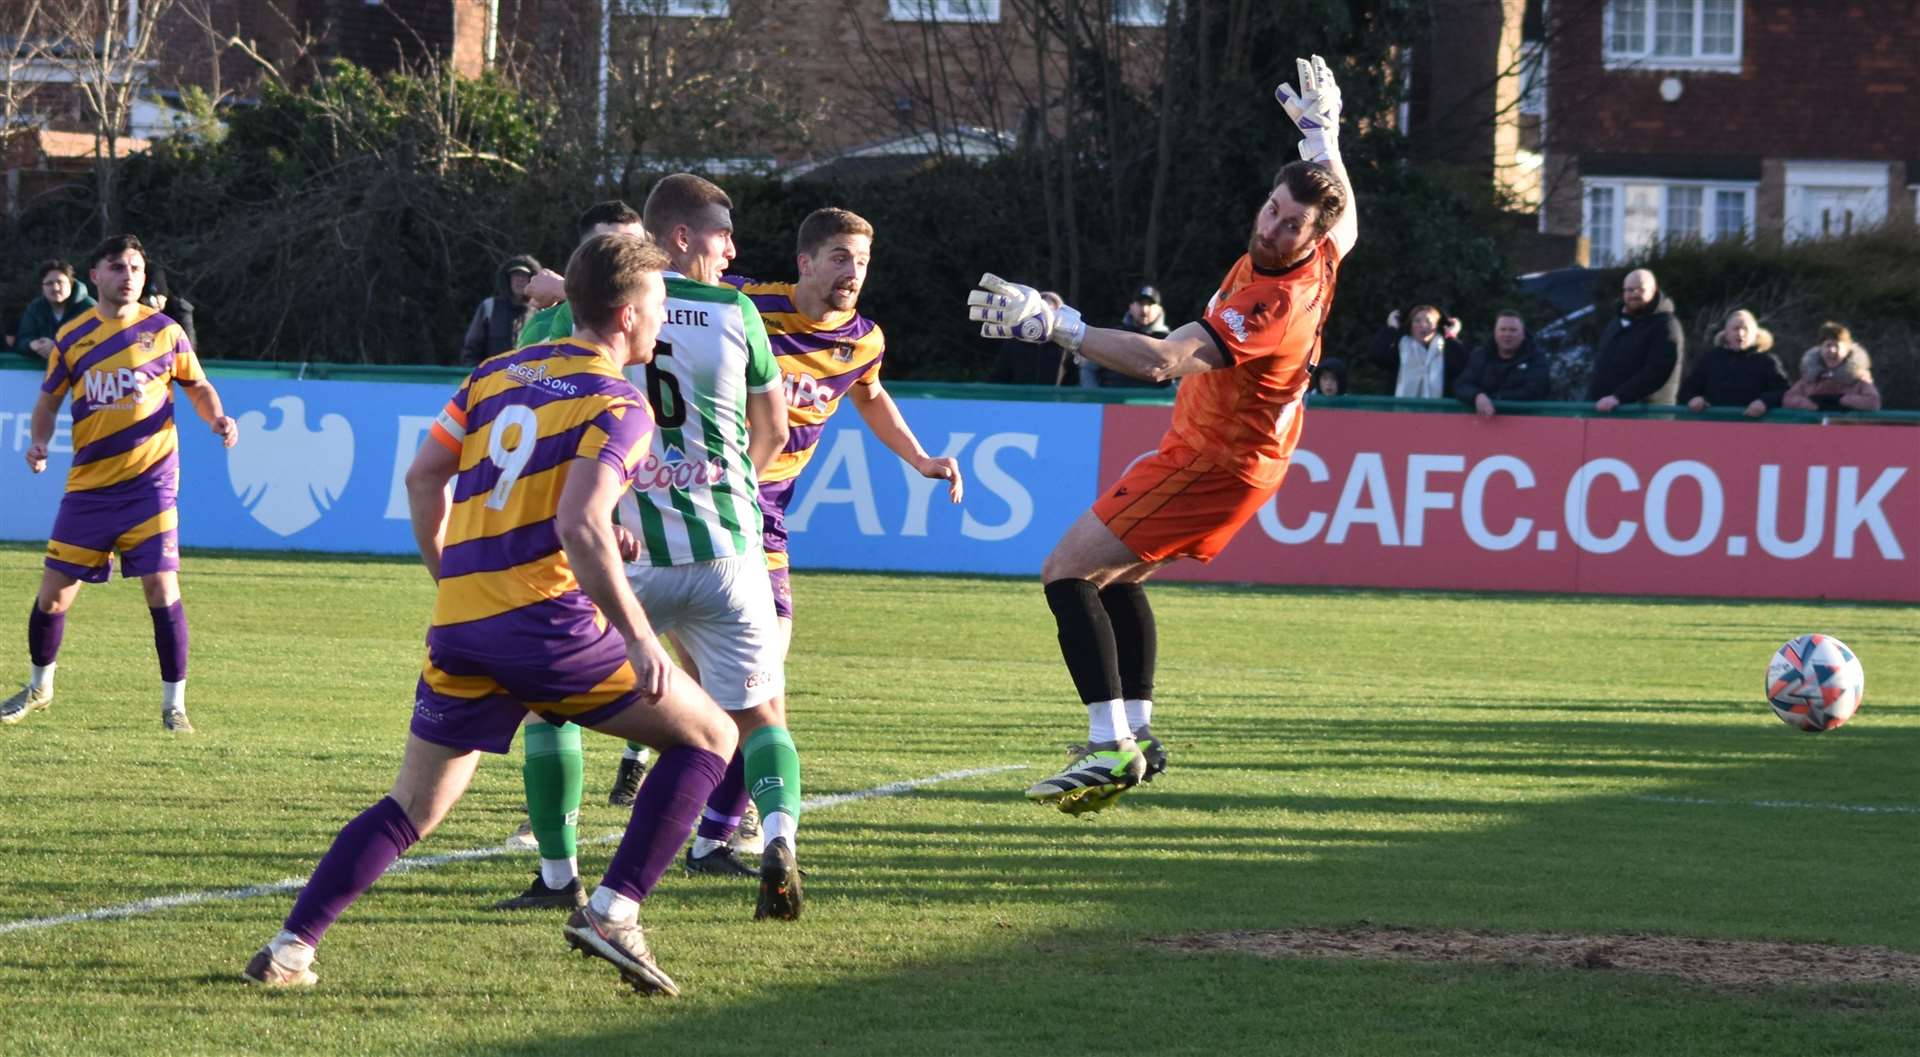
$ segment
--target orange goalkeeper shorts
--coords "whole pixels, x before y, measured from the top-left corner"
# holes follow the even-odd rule
[[[1219,554],[1241,528],[1279,488],[1278,482],[1270,486],[1254,486],[1188,448],[1164,445],[1165,449],[1141,458],[1093,504],[1092,512],[1143,562],[1186,556],[1205,562]]]

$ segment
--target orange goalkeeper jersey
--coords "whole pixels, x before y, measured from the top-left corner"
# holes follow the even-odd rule
[[[1230,365],[1186,378],[1180,383],[1168,438],[1256,486],[1272,487],[1283,477],[1297,430],[1290,428],[1319,357],[1322,330],[1331,304],[1340,256],[1331,239],[1325,239],[1312,255],[1282,271],[1259,270],[1246,254],[1237,260],[1210,301],[1201,321]]]

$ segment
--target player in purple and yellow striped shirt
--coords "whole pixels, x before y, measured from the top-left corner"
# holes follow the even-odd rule
[[[199,415],[228,448],[237,441],[237,425],[225,412],[182,329],[167,316],[138,302],[145,283],[146,253],[136,236],[122,235],[103,241],[90,258],[90,274],[100,303],[70,320],[58,332],[31,421],[32,442],[25,455],[32,472],[43,473],[59,407],[70,391],[74,458],[49,541],[43,579],[27,624],[32,675],[27,687],[0,705],[0,723],[14,723],[52,703],[54,671],[66,617],[82,582],[105,583],[112,573],[112,553],[120,554],[122,577],[139,576],[152,619],[162,683],[162,722],[168,731],[192,732],[184,707],[188,633],[178,585],[179,558],[177,525],[178,445],[171,387],[178,381]]]
[[[675,670],[624,576],[612,512],[648,450],[654,422],[645,399],[622,375],[624,367],[650,363],[665,315],[664,253],[640,237],[610,233],[587,240],[573,253],[564,281],[576,324],[572,338],[506,352],[482,362],[452,399],[407,474],[414,534],[438,591],[405,754],[391,793],[343,828],[297,900],[281,931],[247,963],[245,978],[271,986],[310,986],[314,949],[333,921],[415,842],[435,828],[465,792],[482,752],[505,753],[528,711],[651,745],[661,753],[637,800],[626,834],[592,899],[569,918],[563,932],[572,947],[612,963],[639,992],[677,994],[677,986],[653,962],[638,920],[639,905],[672,862],[737,746],[736,727],[696,682]]]
[[[759,495],[764,525],[764,543],[779,616],[790,640],[793,611],[785,514],[799,475],[810,460],[826,423],[848,396],[875,437],[926,478],[948,481],[950,500],[961,502],[964,480],[956,459],[926,453],[878,378],[885,345],[881,329],[856,311],[867,274],[875,229],[863,218],[845,209],[825,208],[808,215],[798,230],[797,282],[762,282],[730,276],[725,280],[743,290],[759,309],[785,383],[790,430],[786,447],[759,479]]]

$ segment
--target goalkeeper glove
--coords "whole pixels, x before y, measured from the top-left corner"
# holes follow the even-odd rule
[[[986,337],[1000,339],[1010,338],[1031,343],[1053,342],[1077,355],[1087,329],[1079,311],[1064,305],[1054,309],[1033,287],[1009,282],[989,273],[982,276],[976,289],[970,292],[968,298],[968,318],[981,324],[981,334]]]
[[[1338,128],[1342,103],[1340,92],[1323,58],[1315,54],[1311,60],[1296,59],[1300,92],[1296,93],[1291,85],[1282,82],[1276,89],[1275,95],[1303,137],[1298,151],[1308,161],[1325,162],[1338,155]]]

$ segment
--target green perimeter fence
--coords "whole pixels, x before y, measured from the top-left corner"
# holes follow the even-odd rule
[[[1605,417],[1585,401],[1504,402],[1500,405],[1501,414],[1568,417],[1599,417],[1813,424],[1862,423],[1920,425],[1920,411],[1827,412],[1774,409],[1761,418],[1749,418],[1737,407],[1712,408],[1697,413],[1672,405],[1623,405]],[[319,362],[293,363],[229,360],[203,360],[203,365],[214,377],[445,385],[451,390],[465,377],[471,368],[439,365],[363,365]],[[905,398],[1156,405],[1172,404],[1174,393],[1170,388],[1095,388],[950,382],[888,382],[889,393]],[[1473,410],[1457,400],[1405,399],[1386,396],[1352,395],[1332,398],[1314,397],[1315,409],[1393,411],[1420,413],[1471,414]],[[38,369],[23,357],[15,356],[0,368],[24,371]]]

